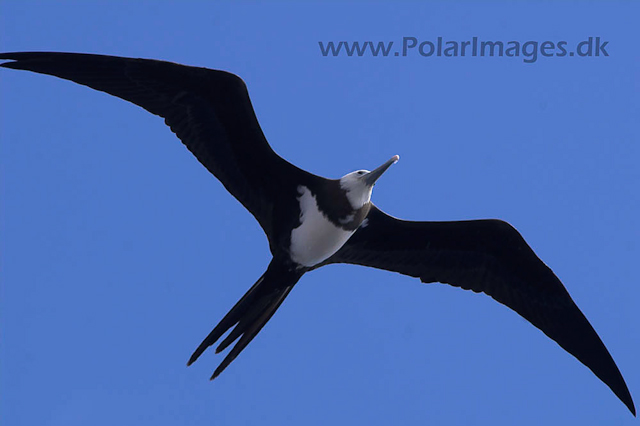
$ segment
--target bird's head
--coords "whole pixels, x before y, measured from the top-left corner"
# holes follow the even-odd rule
[[[340,187],[346,191],[346,195],[350,203],[354,209],[359,209],[369,202],[370,200],[373,187],[380,176],[393,164],[399,160],[399,156],[395,155],[382,165],[372,171],[364,170],[360,170],[352,172],[344,176],[340,180]]]

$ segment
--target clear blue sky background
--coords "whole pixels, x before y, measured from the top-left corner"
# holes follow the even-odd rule
[[[392,425],[447,425],[638,424],[623,405],[591,372],[519,316],[488,297],[387,272],[351,266],[331,266],[305,276],[269,324],[239,358],[213,384],[207,379],[222,357],[208,352],[191,368],[184,366],[191,352],[264,270],[270,259],[265,236],[248,212],[199,164],[157,117],[121,100],[52,77],[0,69],[1,252],[0,421],[3,425]],[[448,220],[496,217],[515,225],[542,259],[556,272],[609,348],[639,405],[640,401],[640,283],[638,279],[640,196],[638,3],[490,3],[305,5],[213,4],[206,2],[35,2],[21,0],[0,3],[0,51],[42,50],[88,52],[161,59],[236,72],[245,79],[264,132],[276,151],[290,161],[317,174],[335,178],[355,169],[375,167],[396,153],[402,157],[375,188],[373,200],[390,214],[409,219]],[[533,64],[518,58],[322,57],[317,41],[402,41],[403,35],[424,39],[568,41],[568,49],[591,36],[607,40],[609,57],[540,58]]]

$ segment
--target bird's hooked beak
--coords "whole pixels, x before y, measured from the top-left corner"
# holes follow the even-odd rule
[[[391,165],[395,163],[399,160],[399,156],[395,155],[390,159],[386,162],[377,168],[362,177],[368,186],[373,186],[378,179]]]

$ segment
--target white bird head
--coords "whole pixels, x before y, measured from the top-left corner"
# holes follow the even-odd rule
[[[360,170],[349,173],[340,179],[340,187],[346,191],[346,195],[351,205],[355,209],[360,209],[366,204],[370,202],[371,195],[373,187],[380,176],[393,164],[399,160],[399,156],[395,155],[382,165],[372,171],[364,170]]]

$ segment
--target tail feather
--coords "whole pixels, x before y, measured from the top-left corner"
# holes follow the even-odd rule
[[[219,345],[214,352],[219,353],[223,351],[240,336],[244,333],[247,329],[268,306],[271,302],[272,297],[265,297],[260,300],[256,301],[248,310],[223,341]]]
[[[243,332],[242,336],[236,345],[232,349],[222,362],[216,369],[210,379],[212,380],[216,378],[240,353],[253,339],[259,332],[272,316],[284,300],[294,286],[289,286],[284,289],[262,312],[260,316]]]
[[[255,297],[255,292],[263,281],[264,274],[234,306],[200,344],[191,356],[187,364],[189,366],[198,359],[201,354],[209,347],[213,345],[225,332],[238,323],[240,319],[246,311],[248,306]]]
[[[215,344],[229,329],[234,328],[216,349],[216,353],[223,351],[239,338],[236,344],[215,371],[211,378],[212,380],[219,375],[240,353],[253,339],[270,319],[300,278],[303,273],[289,267],[283,263],[272,260],[267,270],[240,300],[234,306],[196,349],[186,365],[191,365],[209,347]]]

